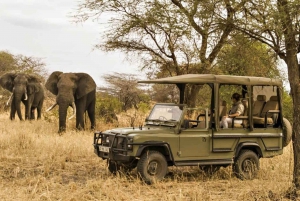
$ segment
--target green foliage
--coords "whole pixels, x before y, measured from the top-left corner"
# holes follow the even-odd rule
[[[103,119],[106,123],[113,123],[114,121],[118,121],[118,119],[116,115],[117,113],[121,112],[122,104],[117,98],[107,94],[103,93],[97,93],[96,104],[96,117],[99,117]]]
[[[150,104],[145,102],[141,102],[138,104],[139,112],[140,112],[144,114],[147,114],[151,108]]]
[[[150,101],[150,97],[146,94],[145,90],[141,89],[139,84],[137,82],[137,75],[129,74],[124,74],[116,73],[116,72],[112,74],[107,74],[103,76],[103,77],[107,84],[107,87],[100,87],[99,90],[113,97],[117,98],[120,103],[122,103],[122,111],[126,111],[132,108],[139,109],[139,104],[140,102],[144,102],[146,103]]]
[[[283,99],[282,97],[283,103],[283,117],[284,117],[290,121],[292,124],[293,120],[293,102],[292,98],[288,92],[286,91],[284,91],[283,94]]]
[[[277,66],[277,59],[275,54],[273,54],[268,46],[252,39],[247,38],[244,36],[239,34],[235,35],[230,39],[229,44],[225,45],[218,55],[217,63],[216,65],[219,69],[221,74],[237,75],[246,76],[257,76],[268,77],[272,78],[281,76]]]
[[[16,67],[16,62],[14,58],[14,55],[13,55],[8,52],[4,51],[0,51],[0,75],[5,74],[3,73],[8,72],[14,70]]]
[[[41,59],[33,57],[21,55],[22,54],[16,55],[14,55],[6,51],[0,51],[0,75],[1,75],[8,72],[14,72],[33,73],[38,75],[42,78],[45,78],[46,74],[45,63],[43,63]]]

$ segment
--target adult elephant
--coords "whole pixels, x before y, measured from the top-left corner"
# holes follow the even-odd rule
[[[96,92],[96,86],[95,82],[91,76],[85,73],[65,73],[58,71],[54,71],[49,77],[46,82],[46,88],[52,93],[56,96],[56,103],[50,107],[47,111],[49,111],[59,104],[59,128],[58,133],[66,131],[66,122],[67,110],[70,105],[73,109],[73,115],[69,119],[76,115],[76,128],[80,130],[85,128],[84,125],[84,114],[86,110],[91,123],[91,129],[95,129],[95,114]]]
[[[17,73],[6,73],[0,77],[0,85],[5,89],[9,90],[12,94],[6,104],[11,106],[10,117],[11,121],[15,119],[15,115],[16,111],[20,120],[24,120],[23,119],[21,111],[21,107],[20,105],[22,101],[25,106],[25,119],[35,119],[34,113],[37,108],[37,119],[41,119],[41,114],[44,98],[44,91],[42,86],[40,82],[41,82],[37,75],[33,74]]]

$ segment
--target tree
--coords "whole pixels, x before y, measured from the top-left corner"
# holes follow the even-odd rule
[[[258,41],[254,39],[249,38],[244,35],[237,33],[232,36],[228,41],[228,44],[223,47],[219,54],[217,58],[216,66],[219,70],[221,74],[237,75],[246,76],[260,76],[274,78],[280,78],[284,79],[284,75],[280,74],[278,67],[277,56],[273,52],[267,45],[263,44]]]
[[[124,74],[118,73],[114,72],[116,73],[103,75],[103,77],[108,86],[106,87],[101,87],[97,89],[103,92],[105,92],[113,97],[117,97],[118,99],[122,104],[122,110],[125,111],[132,108],[139,109],[139,103],[141,102],[145,102],[149,101],[149,99],[145,94],[143,90],[139,88],[137,81],[136,75],[130,74]]]
[[[293,104],[293,138],[294,160],[294,167],[293,182],[295,185],[295,196],[300,196],[300,169],[298,168],[300,165],[300,71],[300,67],[297,55],[300,51],[300,16],[299,12],[300,4],[299,0],[274,0],[268,1],[250,0],[245,5],[242,11],[235,21],[235,28],[250,37],[267,45],[286,63],[288,71],[288,78],[290,85]]]
[[[170,1],[156,0],[152,1],[138,0],[119,1],[115,0],[97,0],[93,1],[85,0],[79,6],[79,8],[75,16],[78,21],[84,21],[90,18],[97,19],[106,14],[110,13],[109,23],[102,41],[96,47],[108,51],[113,51],[118,50],[127,54],[129,58],[137,58],[141,64],[141,68],[153,71],[156,77],[163,76],[171,76],[192,73],[207,73],[212,71],[212,65],[234,27],[232,22],[234,15],[241,7],[243,3],[232,3],[228,0],[214,1],[207,0],[201,1],[182,1],[174,0]],[[191,86],[186,92],[191,105],[193,104],[196,92],[200,89],[196,86]],[[160,74],[161,70],[165,73]]]
[[[13,55],[8,52],[4,51],[0,51],[0,75],[4,74],[4,73],[15,69],[16,63],[14,56],[15,55]]]
[[[45,67],[45,63],[43,62],[41,58],[38,58],[30,56],[25,56],[20,54],[18,55],[14,55],[6,51],[0,51],[0,73],[1,75],[7,72],[17,72],[30,73],[34,73],[41,76],[41,78],[45,78],[47,74]]]
[[[0,51],[0,76],[8,72],[17,72],[30,73],[34,73],[38,75],[41,79],[42,80],[46,77],[47,73],[46,74],[45,64],[46,63],[42,62],[42,59],[34,57],[21,55],[22,54],[16,55],[11,54],[7,51]],[[9,91],[2,88],[0,88],[1,95],[2,95],[4,100],[8,100],[9,95],[10,97],[10,93]]]

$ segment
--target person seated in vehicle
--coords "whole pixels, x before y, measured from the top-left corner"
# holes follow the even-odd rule
[[[234,93],[231,98],[231,99],[233,103],[228,115],[222,117],[221,121],[220,122],[220,126],[223,128],[228,128],[228,125],[229,123],[232,124],[232,120],[233,118],[238,116],[243,115],[244,111],[244,106],[241,101],[241,97],[240,94],[236,93]],[[236,119],[235,118],[234,123],[241,124],[242,122],[242,120]]]

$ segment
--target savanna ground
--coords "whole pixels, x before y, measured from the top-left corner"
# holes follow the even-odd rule
[[[0,200],[61,200],[65,201],[90,200],[122,200],[126,201],[143,200],[268,200],[288,200],[286,193],[292,185],[293,159],[291,142],[284,150],[284,154],[273,158],[260,160],[261,169],[257,178],[250,181],[241,181],[234,176],[230,168],[223,168],[211,177],[208,177],[196,167],[175,167],[169,168],[172,173],[164,180],[152,185],[145,184],[139,179],[135,169],[130,175],[113,175],[108,172],[105,161],[95,155],[92,144],[93,140],[93,131],[78,132],[71,129],[75,127],[74,122],[68,122],[67,132],[62,135],[57,135],[58,125],[57,118],[52,119],[43,117],[41,121],[21,122],[19,120],[9,121],[9,112],[5,112],[0,115]],[[104,130],[115,126],[102,123],[97,121],[97,130]],[[121,121],[119,126],[123,126]]]

